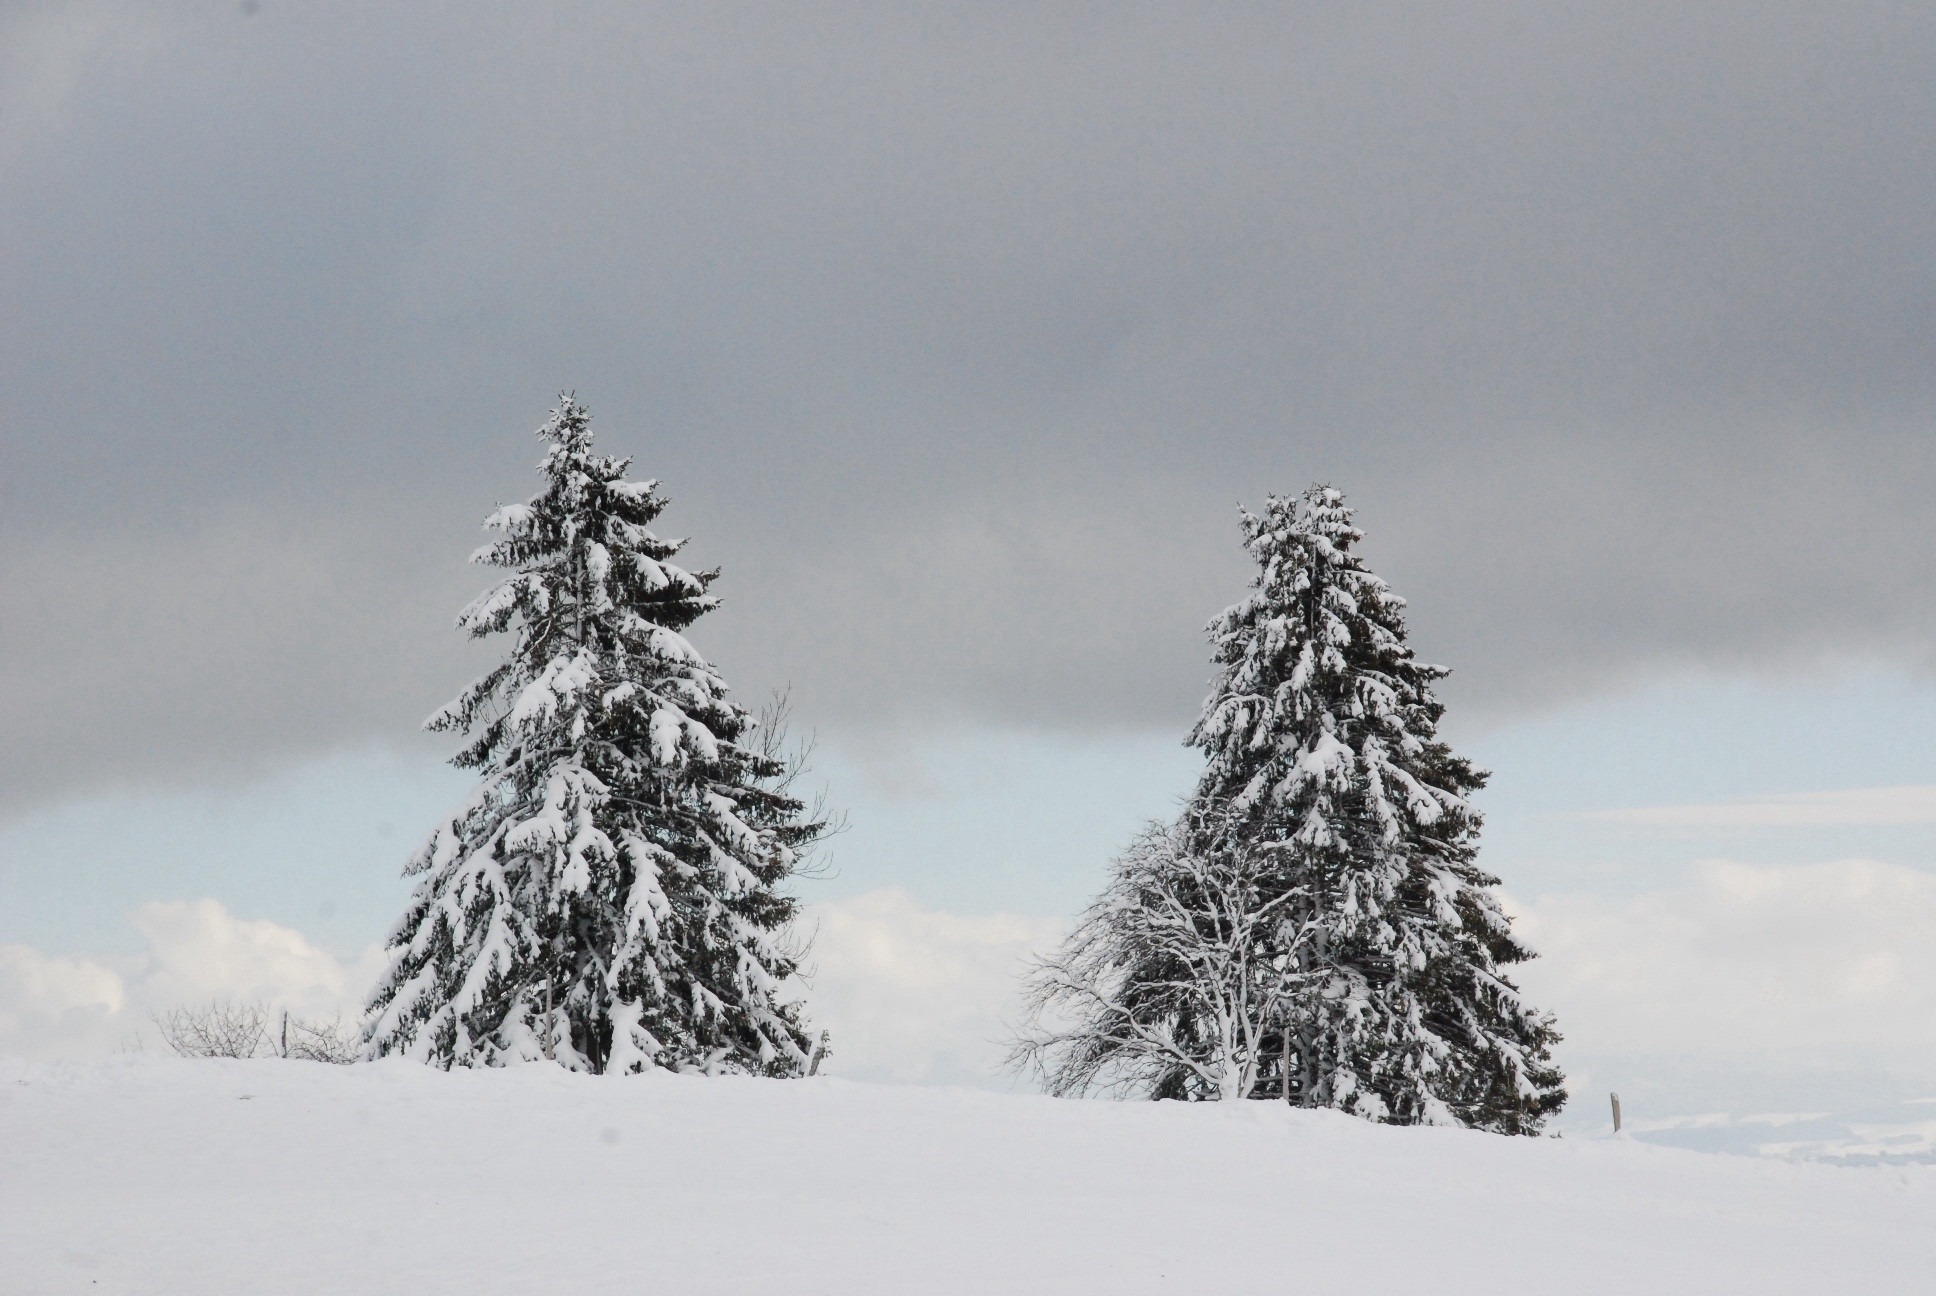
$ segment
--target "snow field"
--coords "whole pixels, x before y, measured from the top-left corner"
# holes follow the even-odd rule
[[[1118,1293],[1219,1291],[1237,1283],[1299,1293],[1809,1293],[1924,1291],[1936,1251],[1936,1169],[1831,1167],[1688,1153],[1620,1140],[1520,1139],[1453,1129],[1395,1128],[1269,1104],[1115,1103],[819,1080],[575,1075],[545,1064],[448,1074],[399,1059],[352,1067],[278,1061],[192,1061],[136,1055],[83,1065],[0,1064],[0,1290],[10,1293],[742,1293]]]

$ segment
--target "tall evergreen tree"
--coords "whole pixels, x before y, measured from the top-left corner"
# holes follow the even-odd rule
[[[1077,1092],[1100,1084],[1174,1098],[1277,1097],[1396,1123],[1454,1123],[1512,1133],[1533,1133],[1566,1098],[1549,1050],[1558,1037],[1551,1018],[1526,1005],[1502,969],[1527,959],[1476,860],[1480,816],[1466,799],[1486,778],[1436,737],[1443,709],[1431,686],[1448,672],[1416,661],[1407,643],[1402,603],[1351,549],[1361,538],[1338,491],[1319,486],[1242,516],[1246,546],[1259,567],[1252,594],[1211,623],[1217,679],[1189,741],[1206,755],[1206,770],[1176,827],[1148,837],[1118,862],[1109,892],[1079,925],[1066,951],[1037,970],[1033,999],[1041,1019],[1061,1017],[1058,1028],[1022,1041],[1017,1056],[1039,1064],[1054,1091]],[[1227,1020],[1240,1004],[1249,1021]]]
[[[1431,687],[1448,671],[1418,662],[1406,642],[1405,605],[1352,549],[1362,538],[1339,491],[1314,485],[1299,500],[1271,497],[1261,515],[1243,514],[1246,547],[1259,567],[1252,594],[1211,624],[1218,678],[1190,740],[1208,759],[1194,798],[1197,812],[1249,842],[1281,843],[1276,889],[1293,894],[1279,961],[1297,988],[1289,995],[1274,1087],[1301,1105],[1340,1108],[1399,1123],[1457,1123],[1508,1132],[1533,1132],[1566,1098],[1549,1047],[1559,1038],[1551,1018],[1524,1003],[1502,969],[1533,956],[1515,937],[1476,858],[1481,817],[1467,799],[1487,778],[1436,737],[1443,707]]]
[[[751,742],[751,719],[681,632],[718,602],[708,589],[717,572],[686,572],[670,561],[682,546],[647,529],[666,505],[652,481],[626,481],[629,459],[594,455],[587,411],[567,396],[542,429],[544,488],[527,503],[502,507],[485,524],[500,534],[472,559],[513,573],[466,608],[457,623],[474,637],[513,633],[510,655],[426,724],[471,736],[452,763],[480,774],[479,787],[412,858],[406,872],[423,877],[389,941],[394,963],[371,997],[364,1039],[371,1055],[403,1054],[449,1068],[551,1058],[574,1070],[625,1072],[651,1067],[793,1075],[805,1067],[807,1035],[796,1004],[780,1002],[779,985],[796,967],[782,934],[797,905],[779,889],[822,828],[784,788],[784,764]]]

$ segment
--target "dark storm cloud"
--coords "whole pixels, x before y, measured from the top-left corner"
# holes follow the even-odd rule
[[[604,443],[665,480],[694,562],[724,565],[727,607],[694,635],[748,694],[791,678],[802,718],[823,728],[964,716],[1002,724],[1184,726],[1206,676],[1200,625],[1243,586],[1232,505],[1324,477],[1352,494],[1377,564],[1413,601],[1420,650],[1455,667],[1461,709],[1499,715],[1680,665],[1757,666],[1861,653],[1921,661],[1935,621],[1931,333],[1936,307],[1936,14],[1902,5],[957,7],[301,6],[265,2],[252,14],[232,5],[13,8],[0,24],[0,434],[4,439],[0,785],[14,805],[111,779],[239,765],[410,730],[474,665],[448,619],[482,576],[459,565],[489,504],[530,491],[534,427],[561,386],[590,403]]]

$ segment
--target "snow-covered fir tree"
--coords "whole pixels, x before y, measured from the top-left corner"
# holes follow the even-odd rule
[[[452,763],[480,774],[479,787],[411,859],[406,871],[423,878],[389,940],[394,963],[371,997],[364,1038],[370,1055],[403,1054],[448,1068],[550,1058],[574,1070],[617,1073],[652,1067],[794,1075],[807,1065],[807,1032],[796,1004],[781,1001],[780,986],[796,965],[783,934],[797,904],[779,889],[822,828],[785,789],[785,764],[752,740],[752,720],[681,632],[717,603],[708,588],[716,572],[687,572],[671,562],[683,542],[658,538],[648,527],[665,506],[652,481],[627,481],[628,459],[594,455],[587,411],[567,396],[545,425],[544,489],[524,504],[501,507],[485,524],[500,534],[472,559],[513,573],[463,611],[458,625],[475,637],[512,633],[509,656],[426,724],[471,736]]]
[[[1274,1097],[1397,1123],[1454,1123],[1512,1133],[1533,1133],[1566,1098],[1549,1050],[1558,1037],[1551,1017],[1525,1004],[1502,969],[1528,958],[1476,861],[1480,817],[1467,798],[1486,778],[1436,737],[1443,708],[1431,688],[1447,671],[1418,662],[1407,645],[1403,603],[1352,551],[1361,537],[1339,492],[1318,485],[1297,499],[1272,497],[1261,514],[1243,513],[1245,544],[1259,568],[1252,594],[1211,623],[1217,679],[1189,741],[1206,755],[1206,768],[1179,828],[1198,873],[1181,884],[1204,895],[1190,918],[1200,940],[1222,938],[1233,930],[1201,879],[1247,888],[1252,909],[1273,919],[1250,923],[1253,1023],[1235,1035],[1199,1002],[1176,996],[1171,985],[1185,970],[1173,953],[1124,936],[1120,914],[1106,924],[1116,934],[1097,945],[1094,914],[1067,953],[1038,972],[1037,1001],[1064,1011],[1065,1025],[1035,1042],[1052,1087],[1076,1091],[1105,1076],[1160,1097]],[[1109,1011],[1044,991],[1073,966],[1115,999]],[[1154,1031],[1189,1055],[1194,1065],[1128,1040]],[[1135,904],[1132,869],[1119,862],[1113,905]],[[1245,1054],[1203,1065],[1234,1038]],[[1242,1082],[1242,1094],[1206,1079],[1213,1070]]]

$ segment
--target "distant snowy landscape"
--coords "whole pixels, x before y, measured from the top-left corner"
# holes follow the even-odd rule
[[[0,1274],[8,1291],[40,1293],[717,1292],[859,1293],[1202,1292],[1260,1283],[1295,1292],[1815,1293],[1917,1290],[1936,1251],[1936,1167],[1853,1168],[1705,1155],[1608,1138],[1526,1139],[1447,1129],[1380,1127],[1343,1115],[1260,1102],[1191,1104],[1070,1100],[834,1080],[580,1076],[547,1065],[446,1073],[401,1060],[345,1068],[276,1060],[195,1062],[136,1054],[88,1064],[0,1064]]]

